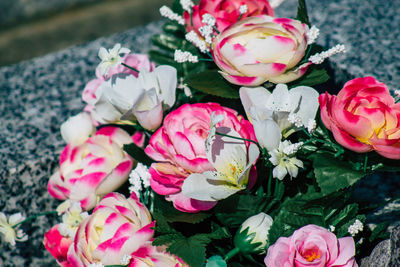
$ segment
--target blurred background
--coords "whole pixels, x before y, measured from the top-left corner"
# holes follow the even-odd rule
[[[173,0],[0,0],[0,66],[8,65],[65,48],[72,45],[81,44],[97,38],[126,30],[133,27],[161,19],[158,9],[163,5],[170,5]]]

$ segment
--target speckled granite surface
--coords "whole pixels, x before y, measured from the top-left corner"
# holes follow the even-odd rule
[[[48,179],[57,166],[58,156],[65,145],[59,132],[60,124],[70,116],[76,114],[82,110],[84,106],[80,96],[85,85],[89,80],[94,78],[94,70],[98,63],[97,53],[100,46],[111,47],[118,41],[136,52],[146,52],[149,47],[151,35],[158,31],[161,23],[157,22],[147,26],[138,28],[119,34],[97,40],[86,45],[73,48],[15,65],[0,69],[0,207],[0,211],[9,214],[22,211],[27,215],[53,209],[61,202],[51,198],[46,189]],[[43,217],[24,228],[30,237],[28,242],[18,243],[15,248],[11,248],[7,245],[0,243],[0,266],[56,266],[55,262],[41,244],[44,232],[57,222],[54,218],[47,218]]]
[[[97,51],[100,46],[111,47],[114,43],[119,42],[131,48],[136,52],[145,52],[149,47],[149,37],[159,30],[160,22],[152,24],[53,54],[0,69],[0,210],[8,214],[23,211],[29,214],[55,208],[59,202],[52,199],[47,193],[46,187],[47,181],[57,165],[58,156],[64,145],[58,130],[60,125],[68,116],[78,113],[83,107],[80,97],[84,84],[94,77],[94,70],[97,63]],[[400,82],[400,44],[397,40],[400,35],[400,16],[397,15],[395,6],[400,6],[400,0],[385,1],[377,0],[339,0],[333,1],[307,0],[312,22],[321,29],[321,35],[317,42],[328,47],[342,42],[347,46],[349,51],[346,55],[336,56],[332,61],[339,81],[355,76],[372,75],[395,90]],[[23,229],[31,236],[28,242],[20,243],[14,248],[1,244],[0,266],[54,266],[55,262],[41,244],[43,233],[57,221],[52,217],[39,219]],[[363,195],[372,195],[385,199],[384,191],[392,193],[400,190],[399,182],[393,179],[389,185],[382,188],[382,184],[373,180],[365,182]],[[287,0],[278,10],[277,15],[293,17],[297,0]],[[397,206],[389,210],[395,218],[400,218]]]

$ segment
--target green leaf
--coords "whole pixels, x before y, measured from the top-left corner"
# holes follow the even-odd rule
[[[136,144],[132,143],[123,146],[124,151],[129,154],[132,158],[136,159],[137,161],[142,163],[148,166],[150,166],[153,161],[152,159],[147,156],[143,149],[137,146]]]
[[[264,196],[260,196],[247,194],[236,194],[224,200],[218,202],[217,206],[214,209],[215,214],[219,221],[223,224],[230,227],[237,227],[241,225],[246,219],[263,211],[267,207],[271,200],[272,199]]]
[[[388,227],[390,223],[386,221],[387,222],[383,222],[377,225],[376,226],[373,230],[369,238],[369,241],[372,242],[376,240],[377,239],[381,239],[379,238],[385,239],[389,237],[390,235],[387,231],[387,227]]]
[[[326,195],[344,188],[351,186],[366,175],[363,171],[354,170],[349,162],[341,161],[335,158],[332,154],[324,152],[316,152],[312,157],[315,176],[322,193]]]
[[[239,99],[239,87],[231,84],[227,81],[219,74],[217,70],[208,70],[198,73],[194,73],[185,78],[184,83],[198,90],[208,94],[225,98],[235,99]]]
[[[202,267],[206,260],[206,246],[210,240],[202,236],[196,235],[191,237],[182,239],[173,240],[167,249],[167,252],[174,254],[182,259],[187,264],[192,267]]]
[[[291,88],[299,86],[313,86],[324,83],[330,79],[330,77],[326,71],[326,70],[322,68],[318,68],[311,66],[310,65],[310,70],[302,77],[301,78],[290,83],[289,84],[289,88]]]
[[[310,26],[310,22],[309,19],[306,5],[305,0],[298,0],[298,6],[296,19]]]
[[[183,42],[184,40],[174,37],[176,36],[171,35],[161,34],[156,34],[158,35],[154,35],[151,40],[152,40],[153,44],[158,46],[169,50],[174,51],[183,47]]]
[[[159,236],[154,239],[152,243],[153,246],[158,246],[167,245],[171,243],[173,239],[174,240],[181,239],[185,237],[182,234],[178,233],[174,233],[172,234],[167,234]]]

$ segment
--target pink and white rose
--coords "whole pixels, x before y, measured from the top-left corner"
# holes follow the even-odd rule
[[[190,174],[197,173],[203,173],[207,171],[216,171],[207,158],[205,145],[210,129],[211,116],[214,112],[216,116],[223,115],[224,119],[218,123],[217,127],[227,127],[237,132],[242,138],[255,140],[254,130],[250,122],[246,120],[235,111],[229,108],[223,107],[216,103],[199,103],[197,104],[186,104],[168,114],[165,118],[162,126],[153,134],[148,145],[145,150],[148,156],[158,162],[152,164],[149,170],[151,176],[150,183],[153,190],[158,194],[165,195],[166,199],[173,202],[175,207],[180,210],[186,212],[196,212],[210,209],[217,203],[214,201],[205,201],[197,200],[184,196],[181,188],[185,180]],[[246,142],[246,146],[250,145]]]
[[[127,179],[135,161],[127,153],[123,151],[123,145],[134,142],[141,147],[144,141],[144,136],[141,132],[131,136],[122,129],[114,127],[104,127],[96,132],[96,134],[88,139],[83,143],[79,145],[75,145],[69,144],[65,147],[60,156],[60,168],[51,177],[48,184],[48,192],[55,198],[63,200],[67,199],[80,202],[83,209],[88,210],[92,209],[96,205],[98,198],[106,194],[115,190],[123,184]]]
[[[307,43],[306,31],[309,30],[307,26],[299,21],[293,19],[283,18],[276,18],[265,15],[261,15],[247,18],[236,23],[227,28],[213,40],[212,47],[213,56],[215,62],[221,70],[221,73],[225,79],[234,84],[248,86],[256,86],[268,81],[274,83],[287,83],[295,80],[301,77],[306,71],[310,63],[308,62],[296,67],[305,54]]]
[[[383,83],[379,82],[372,77],[367,77],[363,78],[357,78],[347,82],[337,96],[326,93],[319,96],[319,100],[321,108],[321,117],[323,122],[328,129],[332,131],[334,137],[338,143],[350,150],[360,153],[368,152],[374,150],[379,154],[387,158],[394,159],[400,159],[400,103],[395,103],[394,99],[391,95],[387,86]]]
[[[355,245],[352,237],[337,238],[333,233],[322,227],[314,225],[307,225],[295,231],[291,237],[280,237],[274,245],[270,246],[264,261],[267,267],[305,267],[309,266],[316,267],[354,267],[358,266],[355,260]]]
[[[58,229],[58,225],[54,225],[49,231],[45,233],[43,243],[45,247],[51,254],[56,260],[59,265],[65,267],[70,267],[73,265],[70,265],[67,261],[67,254],[70,246],[73,242],[69,237],[65,237],[61,235]]]
[[[274,12],[268,0],[201,0],[199,5],[195,5],[192,9],[192,15],[185,11],[183,15],[185,21],[187,33],[193,30],[201,36],[199,28],[205,26],[202,20],[204,14],[211,14],[216,20],[216,26],[219,32],[221,32],[231,25],[237,22],[240,16],[242,19],[247,17],[259,15],[268,15],[273,16]],[[246,5],[248,11],[241,16],[239,9],[241,5]]]
[[[148,210],[138,199],[134,193],[128,199],[119,193],[110,193],[102,199],[96,207],[91,215],[82,222],[75,236],[74,242],[68,252],[68,260],[72,267],[83,267],[93,263],[100,263],[104,265],[121,265],[121,260],[125,257],[130,257],[128,267],[150,266],[153,267],[180,267],[187,266],[179,259],[172,255],[166,253],[163,247],[155,247],[151,245],[154,233],[153,229],[155,225]]]

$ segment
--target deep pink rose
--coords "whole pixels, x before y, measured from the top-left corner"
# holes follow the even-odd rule
[[[97,78],[92,80],[87,83],[83,91],[82,96],[83,101],[89,104],[85,107],[85,111],[90,113],[93,108],[94,103],[97,101],[96,94],[97,88],[109,78],[115,74],[121,73],[125,73],[133,75],[138,78],[138,73],[126,67],[121,64],[110,68],[107,76],[100,75],[100,71],[96,70],[96,74]],[[123,57],[122,62],[138,70],[154,71],[155,67],[155,64],[149,60],[148,56],[143,54],[128,54]],[[99,125],[99,123],[95,121],[95,125]]]
[[[180,210],[186,212],[196,212],[211,209],[217,202],[212,202],[195,200],[184,196],[181,192],[181,187],[185,179],[192,173],[202,173],[206,171],[213,171],[214,169],[206,157],[205,142],[210,130],[210,118],[213,111],[217,115],[224,115],[224,120],[218,124],[218,127],[227,127],[233,129],[243,138],[255,140],[255,136],[253,128],[250,122],[246,120],[235,111],[231,109],[223,107],[216,103],[200,103],[196,104],[186,104],[175,110],[166,116],[162,126],[153,134],[148,145],[145,150],[148,155],[157,162],[152,164],[150,171],[151,177],[150,181],[152,189],[158,194],[165,195],[166,199],[173,202],[175,207]]]
[[[335,235],[326,229],[315,225],[307,225],[295,231],[291,237],[282,237],[277,240],[275,244],[269,247],[266,258],[264,260],[267,267],[306,267],[310,266],[315,267],[356,267],[358,266],[355,260],[355,245],[352,237],[345,237],[337,239]]]
[[[97,131],[95,135],[86,140],[83,144],[74,146],[75,145],[69,144],[65,147],[60,156],[60,168],[51,177],[48,184],[48,192],[54,197],[61,200],[68,199],[75,201],[79,201],[83,209],[88,210],[92,209],[96,205],[97,198],[118,189],[127,179],[135,161],[123,150],[123,145],[134,142],[141,147],[144,141],[144,136],[142,132],[131,136],[122,129],[115,127],[104,127]]]
[[[56,260],[59,265],[65,267],[69,267],[73,266],[71,265],[67,262],[67,253],[69,248],[72,243],[72,239],[71,241],[70,238],[62,236],[59,231],[58,229],[58,225],[54,225],[49,231],[45,233],[43,243],[45,247],[51,254]]]
[[[267,0],[201,0],[199,5],[195,5],[192,9],[192,21],[191,16],[186,10],[183,15],[185,21],[187,33],[194,29],[201,37],[201,35],[198,29],[203,26],[205,26],[202,22],[202,18],[204,14],[211,14],[216,20],[216,26],[220,33],[229,26],[237,22],[240,16],[239,9],[241,5],[247,5],[248,11],[242,15],[241,19],[252,16],[259,15],[267,15],[274,16],[274,11]]]
[[[368,152],[374,150],[382,156],[392,159],[400,159],[400,103],[396,104],[386,85],[376,80],[372,77],[367,77],[363,78],[357,78],[347,82],[337,96],[326,93],[319,96],[319,100],[321,109],[321,117],[323,122],[328,129],[332,131],[333,135],[337,142],[348,149],[359,153]]]

